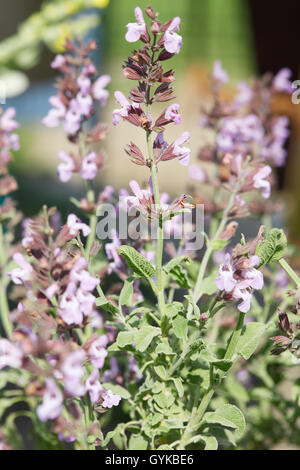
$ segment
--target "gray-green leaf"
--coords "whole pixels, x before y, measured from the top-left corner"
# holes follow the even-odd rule
[[[255,351],[263,334],[265,330],[265,324],[257,322],[248,323],[244,326],[236,348],[236,352],[241,355],[244,359],[248,360]]]
[[[155,275],[155,270],[151,263],[146,259],[136,250],[132,247],[126,245],[122,245],[118,251],[120,255],[124,257],[128,265],[138,276],[143,277],[151,277]]]
[[[263,242],[259,243],[256,250],[256,254],[260,259],[260,268],[270,262],[279,261],[283,257],[285,250],[287,246],[287,240],[285,235],[282,229],[273,228],[269,232],[266,238]]]

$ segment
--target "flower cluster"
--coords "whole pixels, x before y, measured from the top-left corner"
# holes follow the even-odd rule
[[[263,228],[262,226],[257,237],[246,245],[238,244],[234,250],[232,257],[228,252],[225,256],[224,262],[219,266],[219,275],[215,281],[221,296],[225,300],[232,300],[236,301],[241,300],[237,307],[241,312],[245,313],[250,310],[251,302],[251,298],[253,291],[262,289],[264,284],[263,274],[260,270],[256,269],[260,263],[259,257],[254,254],[257,246],[258,242],[263,240],[262,236]]]
[[[177,158],[182,165],[189,165],[190,150],[182,144],[188,141],[190,136],[188,132],[184,132],[176,141],[169,145],[164,140],[163,133],[166,126],[172,123],[176,125],[181,124],[180,105],[176,103],[170,104],[155,120],[150,113],[150,106],[156,102],[166,102],[173,99],[173,89],[169,86],[174,80],[174,74],[173,70],[164,71],[162,63],[171,58],[174,54],[179,53],[182,43],[182,39],[178,32],[181,18],[176,17],[163,24],[157,19],[157,15],[150,6],[145,12],[151,18],[150,33],[144,20],[141,9],[137,7],[134,12],[138,23],[128,23],[127,28],[126,40],[133,43],[139,39],[145,44],[139,50],[135,50],[125,63],[123,70],[124,76],[129,79],[138,81],[138,87],[130,90],[130,96],[128,100],[120,91],[115,91],[115,98],[121,106],[113,111],[113,124],[118,124],[121,119],[126,120],[136,126],[143,128],[150,135],[153,131],[158,133],[153,143],[153,155],[155,166],[161,161],[165,161]],[[135,164],[151,167],[152,159],[141,151],[136,144],[131,143],[125,151]]]
[[[20,149],[19,140],[19,136],[13,132],[19,127],[19,124],[14,120],[16,112],[14,108],[8,108],[4,111],[0,108],[0,173],[1,177],[0,182],[0,195],[6,195],[11,192],[17,190],[17,184],[14,178],[10,174],[9,176],[7,165],[12,159],[11,151]]]
[[[105,136],[108,127],[100,123],[93,127],[89,133],[83,132],[83,125],[92,118],[96,110],[96,104],[105,105],[109,94],[106,88],[110,81],[110,75],[103,75],[97,78],[97,70],[89,55],[96,47],[95,41],[91,41],[86,45],[77,46],[67,39],[66,46],[67,53],[57,55],[51,65],[55,69],[59,70],[64,76],[57,81],[58,93],[50,98],[49,101],[52,107],[43,121],[47,127],[57,127],[61,121],[69,139],[72,143],[78,143],[79,148],[76,154],[60,151],[59,155],[58,176],[63,183],[69,181],[74,173],[79,173],[84,180],[93,180],[97,175],[99,169],[103,167],[104,157],[102,153],[90,149],[91,144],[101,141]]]
[[[268,74],[260,79],[256,79],[251,85],[242,81],[238,85],[238,91],[231,103],[223,101],[221,93],[222,86],[229,81],[228,73],[223,69],[220,61],[216,61],[213,66],[212,77],[212,83],[213,103],[210,109],[202,109],[203,113],[200,124],[202,128],[214,133],[215,137],[214,143],[205,144],[200,151],[198,157],[202,165],[194,164],[189,167],[189,175],[193,180],[215,187],[214,197],[221,186],[231,193],[232,188],[236,188],[237,197],[234,217],[243,217],[249,214],[249,210],[253,209],[251,201],[246,204],[244,200],[240,198],[240,193],[248,191],[260,190],[263,198],[269,198],[271,193],[271,180],[272,166],[280,166],[284,165],[287,153],[285,147],[289,132],[289,120],[284,116],[278,116],[273,113],[271,105],[274,95],[279,92],[290,93],[292,89],[290,78],[291,72],[287,69],[283,69],[274,77]],[[205,204],[207,211],[217,212],[225,209],[221,202],[216,203],[216,196],[213,202],[203,200],[196,190],[194,195],[199,201]],[[214,166],[214,171],[205,171],[208,162]],[[252,203],[257,204],[255,198]]]

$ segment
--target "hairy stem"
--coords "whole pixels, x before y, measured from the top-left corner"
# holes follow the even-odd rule
[[[278,261],[281,266],[292,280],[294,281],[298,289],[300,286],[300,280],[298,276],[295,272],[286,261],[282,258]]]
[[[159,308],[161,315],[163,315],[165,303],[163,284],[162,273],[163,244],[164,243],[163,234],[163,224],[161,216],[159,216],[159,220],[157,232],[156,257],[156,274],[157,296]],[[151,134],[150,132],[147,132],[147,143],[148,155],[151,160],[151,175],[153,188],[154,200],[155,205],[157,213],[160,214],[160,196],[158,180],[156,164],[155,163],[152,149]]]
[[[184,449],[186,444],[189,440],[194,431],[201,425],[201,422],[215,392],[216,387],[219,386],[226,374],[226,373],[221,374],[217,385],[214,384],[213,373],[212,367],[211,366],[210,375],[210,387],[204,395],[196,412],[193,408],[190,421],[184,433],[180,442],[179,449]],[[231,360],[234,354],[236,346],[240,336],[244,322],[245,314],[241,312],[239,315],[237,323],[234,331],[229,342],[227,349],[224,356],[224,360]]]

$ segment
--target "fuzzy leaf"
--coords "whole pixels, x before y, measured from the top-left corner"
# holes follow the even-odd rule
[[[175,336],[180,339],[185,339],[187,336],[187,322],[186,318],[181,315],[177,315],[173,320],[172,318],[172,324],[174,331]]]
[[[117,341],[116,341],[118,346],[121,348],[122,348],[128,345],[132,345],[134,342],[134,338],[136,331],[137,330],[133,330],[129,331],[123,331],[118,334]]]
[[[160,328],[149,326],[151,325],[147,325],[142,327],[141,328],[135,335],[135,337],[136,349],[141,352],[144,352],[148,347],[152,341],[154,337],[158,336],[161,332]]]
[[[213,365],[219,369],[225,372],[227,372],[230,368],[232,365],[232,361],[223,359],[219,359],[221,360],[216,360],[212,362]]]
[[[151,277],[155,275],[155,270],[151,263],[146,259],[136,250],[132,247],[126,245],[122,245],[118,251],[120,255],[124,257],[128,265],[134,272],[136,274],[141,277]]]
[[[154,367],[154,370],[159,377],[163,380],[167,380],[168,379],[168,375],[166,370],[164,366],[160,365]]]
[[[130,437],[129,442],[129,450],[146,450],[148,446],[148,444],[146,440],[141,436],[137,434],[134,434]]]
[[[282,229],[273,228],[269,232],[266,238],[263,242],[259,243],[256,250],[256,254],[260,259],[260,268],[270,262],[279,261],[283,257],[285,250],[287,246],[287,240],[285,235]]]
[[[101,298],[98,298],[96,301],[96,306],[98,306],[102,308],[106,311],[112,314],[114,314],[119,313],[119,309],[110,301],[106,301]]]
[[[252,355],[254,353],[265,330],[265,324],[257,322],[251,322],[244,326],[236,348],[236,352],[241,355],[244,359],[248,360]]]
[[[179,378],[172,378],[173,381],[176,388],[178,394],[180,398],[182,398],[184,394],[184,389],[181,378],[177,377]]]
[[[129,278],[125,280],[123,287],[121,291],[119,301],[119,305],[121,306],[125,305],[126,306],[130,306],[132,305],[133,287],[133,282],[132,278]]]
[[[168,274],[171,276],[172,280],[174,280],[179,286],[180,287],[184,289],[188,289],[192,287],[191,286],[187,273],[184,270],[181,265],[176,265],[176,266],[172,268]]]
[[[234,428],[234,435],[237,440],[244,434],[245,430],[245,419],[243,414],[240,409],[233,405],[229,404],[223,404],[217,408],[214,412],[207,412],[204,416],[205,421],[209,423],[215,424],[219,424],[225,427]]]
[[[189,264],[191,261],[192,260],[188,257],[184,255],[175,258],[169,261],[164,268],[167,273],[171,272],[176,266],[180,265],[185,262],[185,263]]]

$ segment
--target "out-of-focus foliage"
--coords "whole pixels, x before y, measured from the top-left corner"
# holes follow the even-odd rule
[[[16,69],[30,69],[38,63],[43,44],[47,46],[54,52],[62,52],[64,48],[65,39],[82,36],[93,28],[99,25],[101,18],[98,10],[105,8],[108,4],[110,0],[55,0],[43,3],[41,9],[28,17],[18,28],[16,34],[0,42],[0,78],[6,82],[5,76],[9,70],[10,76],[9,82],[13,76],[15,85],[13,90],[8,90],[10,96],[22,92],[26,88],[28,81],[25,76],[15,72]]]

